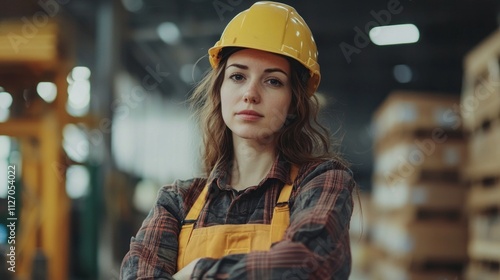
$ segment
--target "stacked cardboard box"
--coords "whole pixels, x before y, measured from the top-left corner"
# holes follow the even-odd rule
[[[465,278],[472,280],[481,279],[481,280],[500,279],[500,125],[500,29],[471,51],[465,58],[465,66],[464,85],[462,95],[461,110],[465,129],[469,136],[468,147],[469,160],[464,169],[464,179],[470,186],[467,202],[470,222],[469,227],[470,238],[468,248],[470,261]]]
[[[467,227],[463,212],[466,193],[466,189],[460,180],[460,171],[466,157],[466,152],[459,113],[459,97],[437,93],[411,92],[398,91],[391,93],[374,115],[373,123],[375,127],[375,160],[373,178],[373,206],[376,213],[373,224],[373,242],[378,254],[374,272],[375,279],[389,280],[394,279],[459,279],[466,261]]]

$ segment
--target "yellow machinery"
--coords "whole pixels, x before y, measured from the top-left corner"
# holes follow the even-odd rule
[[[62,130],[65,124],[77,121],[66,114],[67,91],[68,85],[67,76],[72,66],[71,46],[65,38],[68,30],[63,30],[62,25],[53,20],[30,22],[30,17],[24,17],[25,21],[21,19],[0,21],[0,81],[3,88],[12,94],[13,101],[10,120],[0,123],[0,135],[6,135],[16,138],[22,155],[22,171],[19,179],[23,184],[21,199],[22,208],[17,208],[16,265],[15,279],[31,279],[31,275],[33,259],[38,250],[47,257],[47,279],[56,280],[68,280],[69,227],[70,201],[65,190],[66,157],[62,148]],[[57,97],[52,103],[48,103],[30,93],[37,91],[27,90],[36,88],[37,83],[43,81],[53,82],[57,87]]]

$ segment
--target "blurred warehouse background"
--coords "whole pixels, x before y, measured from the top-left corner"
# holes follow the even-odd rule
[[[239,0],[54,0],[11,1],[0,0],[0,166],[4,171],[0,172],[0,279],[118,279],[119,266],[129,244],[151,206],[161,185],[199,174],[199,134],[186,101],[194,85],[208,68],[207,50],[215,43],[231,18],[255,2]],[[500,62],[500,3],[496,0],[414,1],[408,0],[321,1],[282,1],[295,7],[310,26],[317,42],[323,79],[317,94],[322,104],[322,119],[341,143],[341,152],[350,162],[360,189],[361,207],[355,209],[351,225],[353,257],[353,279],[500,279]],[[15,232],[15,273],[9,272],[10,242]],[[15,230],[6,226],[15,221]],[[15,172],[8,172],[10,166],[15,166]]]

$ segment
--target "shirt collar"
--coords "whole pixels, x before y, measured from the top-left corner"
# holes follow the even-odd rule
[[[258,188],[265,184],[268,180],[272,179],[276,179],[286,184],[291,184],[290,175],[290,170],[291,164],[280,154],[276,156],[276,157],[270,170],[266,176],[259,184],[257,187]],[[230,168],[228,162],[220,165],[212,172],[207,181],[211,187],[217,187],[220,189],[230,189],[229,181],[230,175]]]

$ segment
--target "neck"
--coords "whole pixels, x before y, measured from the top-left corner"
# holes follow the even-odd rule
[[[233,149],[234,153],[233,164],[231,172],[231,185],[234,190],[242,190],[252,186],[258,185],[263,178],[267,175],[275,159],[275,148],[273,143],[262,144],[237,137],[233,137]]]

